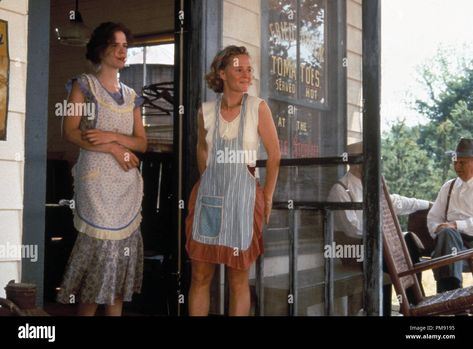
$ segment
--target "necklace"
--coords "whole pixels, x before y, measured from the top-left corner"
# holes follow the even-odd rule
[[[120,91],[120,86],[118,85],[112,84],[114,85],[104,85],[105,88],[109,91],[113,93],[116,93]]]
[[[232,106],[228,105],[226,101],[223,98],[222,101],[222,109],[226,109],[227,111],[238,107],[241,107],[241,102]],[[224,105],[225,103],[226,105],[226,106]]]
[[[97,79],[104,88],[111,93],[115,93],[119,92],[121,87],[120,84],[119,80],[116,81],[111,83],[101,81],[97,76]]]
[[[239,105],[229,106],[224,107],[223,105],[221,106],[225,108],[221,108],[227,111],[233,109],[237,108],[241,106],[241,104],[237,104]]]

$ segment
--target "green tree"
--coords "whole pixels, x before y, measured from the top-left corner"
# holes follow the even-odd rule
[[[430,122],[420,126],[420,132],[418,143],[427,152],[428,156],[433,158],[437,175],[442,183],[455,176],[450,158],[446,155],[446,151],[455,149],[459,139],[463,137],[470,138],[473,133],[473,120],[472,116],[473,104],[473,62],[467,48],[462,51],[441,47],[434,58],[424,64],[419,70],[420,80],[426,92],[425,97],[416,99],[414,106],[417,111],[427,117]]]
[[[406,126],[404,121],[398,121],[385,136],[382,141],[382,147],[383,173],[390,188],[390,193],[398,193],[404,196],[422,198],[429,200],[434,200],[440,183],[435,179],[434,170],[434,162],[428,155],[426,151],[419,147],[417,141],[420,132],[419,127],[412,127]]]
[[[414,100],[412,107],[427,118],[427,123],[411,127],[406,126],[404,121],[399,121],[393,125],[389,132],[384,134],[382,143],[384,174],[389,183],[391,192],[430,200],[434,200],[442,184],[447,180],[456,176],[453,170],[452,161],[450,157],[446,155],[446,151],[454,150],[460,138],[473,138],[473,64],[472,55],[462,55],[456,50],[440,48],[436,56],[420,67],[419,72],[420,82],[424,88],[425,95]]]

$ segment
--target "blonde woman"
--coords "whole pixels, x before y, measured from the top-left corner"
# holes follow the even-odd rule
[[[263,99],[246,94],[252,82],[253,72],[248,51],[245,47],[228,46],[216,55],[211,66],[211,71],[206,77],[209,88],[219,94],[217,101],[204,103],[198,112],[198,130],[197,161],[201,177],[191,193],[186,227],[187,239],[186,248],[192,263],[192,277],[189,298],[189,315],[206,316],[209,310],[210,286],[216,264],[223,264],[227,266],[230,294],[229,315],[239,316],[248,316],[250,311],[249,268],[263,251],[262,229],[263,221],[268,222],[279,169],[280,152],[277,134],[270,109]],[[262,142],[268,155],[265,188],[261,188],[255,175],[255,166],[260,142]]]

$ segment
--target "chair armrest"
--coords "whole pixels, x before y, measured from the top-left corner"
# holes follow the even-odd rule
[[[410,275],[418,273],[430,269],[434,269],[457,262],[466,259],[473,259],[473,249],[469,249],[467,250],[461,251],[456,254],[451,254],[432,259],[430,260],[417,263],[410,269],[402,272],[397,276],[401,277]]]
[[[430,234],[427,227],[427,216],[431,206],[429,206],[429,209],[416,211],[408,215],[408,223],[407,230],[415,233],[417,237],[421,240],[425,248],[423,254],[424,255],[429,255],[435,249],[435,244],[434,240]]]
[[[24,313],[16,304],[9,300],[4,298],[0,298],[0,306],[4,307],[9,309],[10,312],[12,312],[18,316],[23,316],[24,314]]]

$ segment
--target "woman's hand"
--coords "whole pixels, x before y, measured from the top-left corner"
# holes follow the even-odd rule
[[[93,145],[100,145],[105,144],[112,143],[117,141],[116,133],[107,131],[104,131],[96,129],[91,129],[83,132],[82,133],[82,139],[87,141]]]
[[[272,195],[268,195],[265,191],[264,196],[264,220],[266,224],[269,224],[270,214],[271,216],[272,206],[273,200]]]
[[[140,161],[133,152],[126,148],[116,143],[112,143],[111,146],[110,152],[114,157],[119,164],[123,169],[125,171],[129,171],[129,170],[139,166]]]

